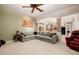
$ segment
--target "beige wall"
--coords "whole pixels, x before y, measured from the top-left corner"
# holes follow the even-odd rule
[[[14,33],[15,35],[16,30],[24,31],[24,30],[28,32],[29,31],[34,31],[34,27],[29,30],[30,29],[22,29],[21,24],[21,19],[23,19],[19,16],[15,16],[7,15],[0,15],[0,37],[4,39],[2,40],[12,40]],[[34,23],[33,22],[33,24],[34,24]]]

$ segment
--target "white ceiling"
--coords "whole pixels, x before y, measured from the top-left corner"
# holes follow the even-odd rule
[[[75,6],[75,3],[74,5],[70,4],[45,4],[39,7],[40,8],[43,10],[44,10],[44,12],[40,12],[37,10],[36,9],[34,13],[31,13],[31,10],[33,9],[29,8],[22,8],[22,4],[3,4],[5,5],[0,5],[0,13],[3,14],[17,15],[26,15],[34,17],[38,18],[36,17],[41,17],[48,14],[53,13],[57,11],[62,10],[62,9],[70,7]]]

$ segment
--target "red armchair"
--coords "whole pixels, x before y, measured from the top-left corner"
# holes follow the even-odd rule
[[[71,37],[66,37],[66,45],[70,48],[74,50],[79,51],[79,30],[76,30],[71,33]]]

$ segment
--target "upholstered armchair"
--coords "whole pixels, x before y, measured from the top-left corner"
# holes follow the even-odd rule
[[[71,37],[65,37],[66,39],[66,45],[70,48],[74,50],[79,51],[79,30],[76,30],[71,33]]]

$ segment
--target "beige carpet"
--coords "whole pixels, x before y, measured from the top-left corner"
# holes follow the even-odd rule
[[[34,40],[29,41],[25,42],[17,42],[9,41],[4,45],[0,48],[0,55],[7,55],[5,54],[12,55],[16,55],[14,54],[19,55],[27,55],[31,54],[36,55],[41,54],[50,55],[48,54],[57,55],[71,55],[69,54],[74,55],[75,55],[79,54],[79,52],[77,52],[68,48],[66,45],[60,42],[55,44],[53,44],[46,42],[34,39]]]

